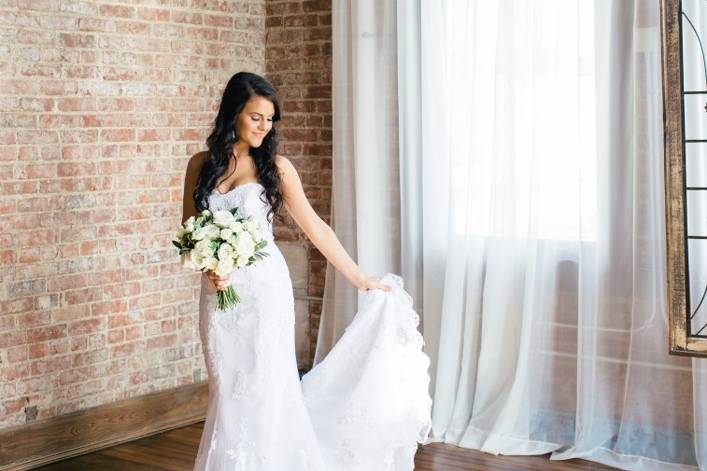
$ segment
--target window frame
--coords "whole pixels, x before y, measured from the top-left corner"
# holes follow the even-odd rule
[[[686,244],[686,197],[685,150],[683,108],[682,55],[681,16],[682,0],[661,0],[661,27],[663,78],[664,132],[665,196],[667,259],[667,293],[669,320],[669,353],[676,355],[707,357],[707,338],[689,335],[688,290],[689,277]]]

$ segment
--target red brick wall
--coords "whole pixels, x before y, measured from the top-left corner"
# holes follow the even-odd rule
[[[197,332],[197,277],[180,268],[169,241],[180,217],[183,178],[187,157],[202,148],[225,82],[238,69],[265,73],[265,1],[194,0],[142,6],[133,1],[116,0],[109,3],[78,0],[17,0],[0,2],[0,274],[0,428],[205,379]],[[305,145],[311,121],[292,128],[287,154],[328,156],[329,150]],[[323,108],[307,118],[300,112],[287,123],[326,118],[328,112]],[[310,186],[318,173],[311,169],[303,172]],[[323,93],[304,87],[302,93]],[[295,111],[290,100],[285,112]],[[303,103],[316,103],[307,96]]]
[[[308,198],[317,212],[325,221],[329,222],[332,178],[332,140],[331,85],[332,64],[331,47],[331,1],[288,1],[268,0],[267,5],[266,74],[278,90],[284,107],[284,119],[279,125],[281,140],[281,153],[291,159],[298,170]],[[326,264],[326,260],[306,238],[292,221],[288,220],[287,224],[277,227],[277,239],[301,243],[307,250],[309,261],[307,295],[309,315],[310,366],[313,354],[321,310]]]

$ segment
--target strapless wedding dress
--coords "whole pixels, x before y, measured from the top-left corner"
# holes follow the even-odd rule
[[[296,364],[294,330],[294,303],[291,279],[285,260],[273,240],[272,225],[266,218],[270,205],[265,201],[262,185],[254,182],[241,185],[227,193],[213,192],[208,201],[212,210],[239,208],[240,214],[265,220],[268,257],[251,266],[238,269],[231,279],[242,301],[233,308],[223,311],[216,308],[216,290],[206,276],[202,276],[200,307],[200,333],[209,379],[209,399],[207,415],[194,469],[216,471],[408,471],[414,468],[413,460],[418,444],[424,442],[430,429],[429,360],[422,350],[423,340],[417,329],[419,318],[413,309],[410,296],[404,291],[401,278],[393,274],[384,275],[383,282],[393,287],[391,292],[372,290],[365,293],[359,310],[343,335],[326,357],[300,380]]]

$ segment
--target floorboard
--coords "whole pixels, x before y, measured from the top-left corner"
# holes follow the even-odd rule
[[[203,428],[203,422],[149,437],[37,468],[42,471],[191,471]],[[583,460],[550,461],[547,456],[496,456],[445,444],[435,443],[420,447],[415,459],[415,471],[605,471],[615,469]]]

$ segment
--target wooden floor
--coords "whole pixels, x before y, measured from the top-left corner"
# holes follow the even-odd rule
[[[191,471],[203,428],[203,422],[194,425],[174,430],[42,467],[37,469],[46,471]],[[519,457],[495,456],[444,444],[435,443],[419,448],[415,461],[415,471],[601,471],[615,469],[582,460],[556,461],[549,461],[547,456]]]

